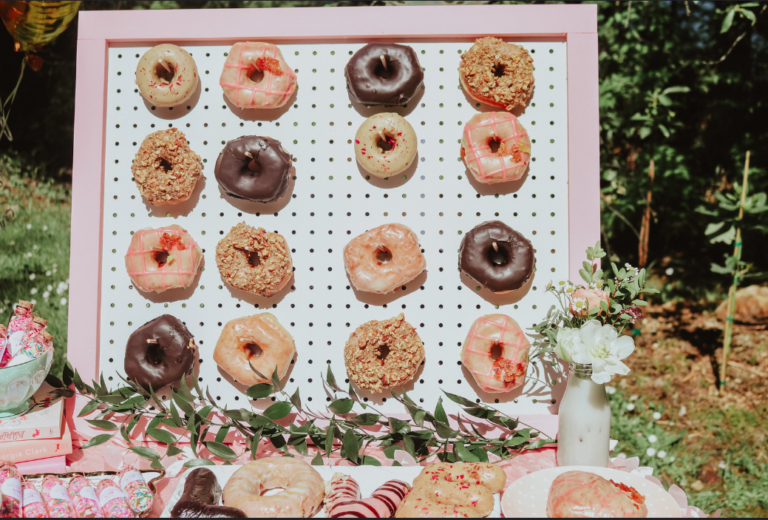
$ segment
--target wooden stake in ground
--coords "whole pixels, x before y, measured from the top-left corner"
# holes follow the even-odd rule
[[[651,209],[652,191],[655,173],[655,167],[653,159],[651,159],[648,172],[649,180],[649,184],[647,194],[646,208],[643,216],[639,238],[639,246],[638,267],[641,268],[646,267],[648,258],[649,235],[651,219]]]
[[[725,389],[727,369],[727,360],[731,346],[735,308],[736,291],[739,284],[740,267],[742,248],[741,227],[737,226],[733,255],[735,259],[735,264],[733,274],[733,281],[729,291],[726,318],[722,359],[720,370],[720,388],[722,394]],[[747,193],[749,168],[750,153],[748,150],[746,155],[738,221],[743,219],[744,206]]]

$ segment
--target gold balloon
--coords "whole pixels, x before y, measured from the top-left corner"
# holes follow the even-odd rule
[[[43,64],[41,58],[29,54],[37,52],[45,45],[53,40],[62,33],[73,19],[80,7],[81,1],[0,1],[0,16],[5,26],[16,42],[16,51],[21,50],[27,52],[27,61],[32,68],[36,70]]]

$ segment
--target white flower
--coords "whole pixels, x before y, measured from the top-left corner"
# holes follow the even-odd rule
[[[648,448],[646,451],[646,455],[650,457],[654,456],[656,454],[656,450],[653,448]]]
[[[633,411],[635,409],[635,405],[631,403],[629,403],[626,405],[626,409],[630,411]]]
[[[687,412],[685,405],[684,405],[680,407],[679,414],[677,414],[681,417],[684,416]]]
[[[46,291],[43,293],[43,297],[46,299],[48,299],[50,295],[50,292],[48,291]]]
[[[67,304],[67,299],[65,298],[61,298],[60,303],[63,306]]]
[[[648,437],[648,441],[653,444],[654,442],[655,444],[658,440],[657,436],[652,434]]]
[[[30,230],[32,227],[32,225],[31,224],[27,224],[26,229]]]
[[[630,401],[634,401],[638,399],[639,397],[638,395],[634,394],[629,398]]]
[[[652,414],[652,418],[655,420],[660,420],[661,418],[661,414],[659,412],[655,412]]]
[[[30,290],[30,294],[33,295],[37,294],[38,290],[37,288],[33,288]]]
[[[663,451],[659,451],[657,455],[659,457],[657,458],[663,459],[665,458],[667,454],[666,452],[662,450]]]
[[[674,268],[670,267],[665,270],[665,274],[668,276],[672,276],[674,272]]]
[[[49,284],[46,288],[47,291],[51,291],[53,289],[52,285]]]
[[[34,280],[36,276],[35,273],[31,273],[33,274],[30,274],[29,278],[30,280]]]
[[[33,245],[33,250],[37,250],[38,248],[38,246],[37,245]]]
[[[558,329],[556,340],[557,344],[555,348],[555,353],[563,360],[567,362],[573,362],[573,356],[577,351],[581,351],[584,347],[580,338],[579,329],[565,328]]]
[[[32,252],[29,252],[25,255],[29,258],[32,257]]]
[[[615,328],[609,325],[603,325],[597,320],[589,320],[581,328],[579,332],[580,339],[584,346],[577,352],[573,353],[573,362],[592,365],[592,379],[595,383],[602,384],[609,383],[613,374],[626,375],[631,370],[621,361],[630,355],[634,350],[634,340],[628,336],[619,336]]]
[[[725,461],[721,461],[718,463],[718,467],[721,469],[725,470],[727,467],[727,463],[726,465]]]
[[[669,462],[674,462],[676,458],[673,456],[669,458]]]
[[[627,457],[625,453],[623,452],[622,452],[617,455],[617,458],[621,458],[626,459]]]
[[[48,226],[46,225],[45,225],[42,227],[43,231],[47,231],[48,230]]]
[[[51,271],[49,270],[45,272],[46,276],[51,276]]]
[[[605,386],[605,389],[607,393],[611,395],[615,393],[616,392],[616,388],[612,386]]]
[[[37,303],[36,299],[32,299],[31,301],[30,299],[30,303],[34,304],[38,304]]]

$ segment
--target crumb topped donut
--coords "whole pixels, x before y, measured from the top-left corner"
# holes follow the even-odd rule
[[[191,150],[184,134],[174,127],[149,134],[142,143],[134,159],[131,169],[134,179],[141,194],[150,204],[157,206],[179,204],[189,199],[198,181],[202,176],[203,164],[200,156]]]
[[[401,116],[395,113],[380,113],[372,116],[362,123],[356,134],[354,148],[357,161],[365,171],[379,178],[386,178],[404,172],[413,162],[417,153],[417,138],[412,126]]]
[[[243,291],[266,297],[270,297],[281,291],[292,277],[293,267],[289,248],[286,241],[282,235],[249,226],[243,222],[235,226],[218,244],[216,250],[216,260],[221,276],[230,286]]]
[[[351,335],[345,346],[344,353],[345,363],[349,377],[358,387],[374,392],[381,392],[387,388],[402,386],[413,378],[425,355],[423,344],[414,327],[404,320],[404,316],[401,312],[397,317],[382,321],[372,320],[358,327]]]
[[[195,61],[185,49],[172,44],[162,44],[149,49],[139,60],[136,71],[136,83],[142,96],[150,103],[159,107],[172,107],[183,103],[192,96],[197,87],[199,80]]]
[[[505,42],[498,38],[486,37],[477,39],[474,45],[466,52],[461,55],[461,63],[459,68],[461,84],[471,97],[481,102],[511,110],[518,106],[526,106],[532,96],[534,87],[533,60],[529,53],[521,46]]]

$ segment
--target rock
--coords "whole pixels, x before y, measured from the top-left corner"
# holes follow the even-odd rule
[[[760,324],[768,324],[768,287],[754,285],[741,289],[737,290],[735,308],[734,321],[739,323],[759,325]],[[719,306],[716,312],[718,319],[725,321],[728,303],[726,299]]]

